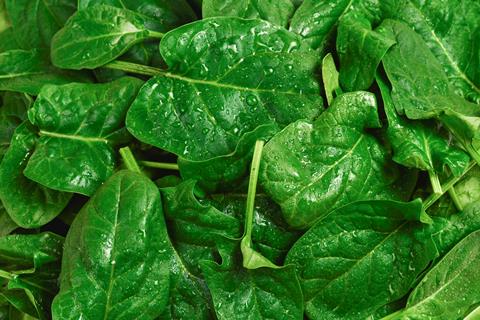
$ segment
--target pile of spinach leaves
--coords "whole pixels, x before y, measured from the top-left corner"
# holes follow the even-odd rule
[[[201,319],[428,320],[480,319],[480,55],[480,1],[474,0],[105,0],[0,0],[0,319],[111,320],[150,319]]]

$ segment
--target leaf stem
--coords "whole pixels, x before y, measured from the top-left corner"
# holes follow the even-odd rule
[[[260,140],[257,140],[255,145],[251,167],[248,189],[246,205],[245,230],[244,238],[248,238],[247,243],[250,247],[251,243],[251,238],[253,226],[254,210],[256,192],[259,170],[260,163],[263,149],[264,145],[264,141]]]
[[[433,193],[424,201],[424,210],[426,210],[435,203],[438,199],[442,197],[445,192],[446,192],[460,180],[474,167],[475,167],[476,163],[475,161],[471,161],[466,169],[463,174],[456,177],[454,176],[449,179],[442,187],[442,192],[441,194],[437,194]]]
[[[149,30],[149,36],[153,38],[157,38],[159,39],[163,38],[164,34],[164,33],[153,31]]]
[[[442,187],[438,176],[433,170],[429,170],[428,173],[430,180],[433,192],[433,193],[438,194],[442,194]]]
[[[134,156],[129,147],[127,146],[128,147],[120,148],[119,152],[127,169],[133,172],[142,173]]]
[[[144,75],[149,76],[153,76],[166,73],[164,70],[157,68],[129,62],[118,60],[109,63],[103,66],[103,67],[111,69],[117,70]]]
[[[467,151],[470,155],[476,162],[476,163],[480,165],[480,156],[479,151],[474,148],[471,144],[466,143],[464,146]]]
[[[448,191],[449,195],[452,200],[454,204],[457,209],[457,210],[462,211],[463,209],[463,205],[462,205],[457,193],[454,187],[452,186]]]
[[[138,162],[141,166],[159,169],[170,170],[179,170],[179,168],[178,164],[174,163],[153,162],[151,162],[153,161],[140,161]]]
[[[0,271],[0,278],[5,278],[3,279],[11,280],[13,279],[13,275],[11,273],[1,270]]]

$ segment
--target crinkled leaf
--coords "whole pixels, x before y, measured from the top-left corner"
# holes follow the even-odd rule
[[[257,18],[272,22],[274,24],[281,26],[286,27],[294,11],[294,7],[291,0],[212,0],[204,0],[203,2],[202,13],[204,18],[220,16],[231,16],[249,19],[253,19]]]
[[[362,1],[355,1],[355,6],[342,17],[339,22],[336,44],[337,50],[340,60],[340,82],[343,89],[347,91],[362,90],[368,89],[372,84],[374,80],[375,72],[382,58],[390,47],[395,43],[395,40],[385,35],[378,32],[373,26],[379,22],[381,18],[381,14],[378,4],[380,0],[366,0]]]
[[[451,1],[446,0],[434,1],[408,0],[382,0],[381,3],[386,17],[402,20],[415,30],[424,41],[432,53],[441,64],[441,68],[446,72],[449,82],[455,87],[455,92],[473,102],[480,103],[480,57],[478,53],[478,43],[471,40],[480,38],[480,25],[478,17],[480,16],[480,2],[473,0]],[[422,70],[415,69],[420,75]],[[410,54],[416,52],[410,50]]]
[[[52,0],[48,1],[42,0],[5,0],[14,33],[15,39],[22,49],[41,48],[49,48],[52,37],[64,24],[71,15],[75,12],[77,4],[77,0]]]
[[[46,84],[65,84],[74,81],[88,81],[88,78],[59,70],[51,66],[44,56],[44,54],[36,49],[30,50],[11,50],[0,53],[0,90],[24,92],[33,95],[37,95],[40,91],[41,87]]]
[[[228,239],[221,239],[219,245],[223,261],[222,265],[212,261],[205,261],[201,263],[203,272],[213,299],[216,315],[219,320],[226,319],[245,319],[249,318],[260,319],[301,319],[303,314],[303,302],[301,289],[293,266],[288,266],[278,269],[263,268],[252,270],[241,268],[241,257],[236,242]]]
[[[397,319],[420,320],[424,319],[439,320],[461,319],[472,307],[480,303],[480,252],[478,248],[480,244],[480,230],[472,233],[462,240],[439,261],[425,276],[409,296],[406,309],[390,319]]]
[[[340,18],[346,14],[357,1],[358,0],[305,0],[296,11],[292,18],[290,26],[290,30],[303,36],[306,42],[310,43],[313,48],[323,50],[333,34]]]
[[[309,53],[291,53],[300,49],[300,37],[262,20],[246,20],[228,17],[207,19],[184,26],[168,33],[161,41],[161,52],[171,71],[152,78],[144,85],[127,115],[127,126],[130,132],[141,141],[176,154],[188,161],[204,161],[233,153],[244,135],[255,130],[262,125],[276,125],[283,126],[299,118],[311,119],[321,111],[322,102],[319,96],[319,88],[313,73],[317,58]],[[243,168],[235,169],[240,173],[244,172]],[[229,175],[218,172],[216,176]],[[230,174],[229,179],[238,178]],[[208,181],[213,179],[205,175]]]
[[[13,137],[11,144],[4,157],[0,165],[0,198],[5,208],[12,219],[15,223],[24,228],[34,228],[39,227],[47,223],[57,216],[67,204],[71,197],[71,194],[57,191],[49,189],[28,179],[23,175],[23,171],[27,165],[28,159],[35,147],[36,141],[36,135],[29,125],[25,123],[17,128]]]
[[[114,147],[116,143],[125,139],[124,118],[142,83],[139,79],[125,77],[110,83],[102,84],[84,84],[74,83],[61,86],[44,86],[29,113],[29,120],[39,128],[39,138],[26,167],[24,173],[28,178],[52,189],[90,195],[112,174],[116,164]]]
[[[86,319],[154,319],[162,313],[168,301],[169,293],[170,267],[173,254],[169,247],[169,241],[163,217],[163,211],[159,192],[155,185],[146,176],[128,171],[120,171],[106,182],[80,211],[69,230],[63,251],[60,293],[55,298],[52,308],[54,319],[78,319],[82,317]]]
[[[385,304],[398,300],[408,292],[416,278],[436,255],[435,246],[427,229],[417,221],[430,221],[423,212],[421,200],[408,203],[389,201],[365,201],[353,203],[338,209],[319,221],[297,241],[288,254],[286,263],[295,263],[304,294],[306,314],[310,319],[364,319]]]
[[[403,118],[397,114],[393,104],[389,89],[385,83],[378,77],[377,82],[380,88],[388,121],[387,135],[392,146],[394,155],[393,160],[398,163],[404,166],[428,171],[432,174],[443,173],[447,166],[455,176],[461,175],[469,164],[469,158],[466,153],[452,145],[435,130],[433,123],[414,121]]]
[[[260,179],[265,190],[281,207],[285,219],[292,227],[303,228],[310,226],[319,218],[327,214],[334,209],[357,200],[374,199],[396,199],[409,198],[410,194],[394,184],[396,177],[395,169],[385,150],[371,134],[365,132],[365,128],[376,128],[380,126],[374,94],[366,92],[345,93],[336,98],[333,103],[315,122],[299,121],[290,125],[270,140],[265,146]]]
[[[164,33],[166,29],[158,21],[130,10],[104,5],[96,5],[78,11],[70,18],[62,29],[53,37],[51,58],[54,65],[61,68],[72,69],[93,69],[101,66],[120,56],[135,44],[151,37],[157,37],[161,35],[151,30],[159,30]]]

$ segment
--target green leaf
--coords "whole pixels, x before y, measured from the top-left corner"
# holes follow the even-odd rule
[[[73,83],[61,86],[44,86],[28,115],[31,122],[39,128],[39,138],[32,154],[24,171],[25,176],[32,180],[55,190],[73,192],[91,196],[95,191],[113,172],[116,163],[114,146],[125,139],[124,118],[142,83],[139,79],[125,77],[110,83],[102,84],[85,84]]]
[[[477,43],[471,39],[479,36],[478,18],[480,14],[480,3],[475,0],[449,1],[389,0],[382,0],[381,3],[386,17],[402,20],[415,30],[424,41],[433,55],[437,58],[446,74],[456,93],[473,102],[480,103],[480,68],[479,70],[480,57],[473,52],[478,52]]]
[[[163,211],[159,191],[153,183],[143,175],[127,171],[120,171],[106,182],[80,211],[69,230],[64,247],[60,288],[60,293],[55,298],[52,309],[54,319],[78,319],[82,316],[86,319],[130,319],[135,318],[154,319],[160,315],[168,302],[171,260],[173,256],[163,218]]]
[[[300,118],[310,119],[319,114],[322,108],[318,85],[313,73],[317,60],[316,56],[308,53],[291,53],[295,49],[299,50],[299,37],[267,22],[258,20],[244,20],[236,18],[212,18],[183,26],[167,34],[161,41],[161,52],[171,71],[154,77],[144,85],[127,115],[127,128],[137,139],[175,154],[188,161],[205,161],[234,153],[245,134],[252,132],[262,125],[283,126]],[[240,178],[238,174],[220,172],[215,176],[224,176],[231,180]],[[245,167],[227,168],[222,170],[235,170],[243,175]],[[252,136],[248,140],[252,145],[256,138]],[[208,180],[213,180],[207,175],[203,176]]]
[[[24,273],[30,273],[48,264],[56,261],[60,261],[61,252],[64,240],[61,236],[51,233],[41,233],[29,235],[18,234],[0,237],[0,269],[19,274]]]
[[[0,201],[0,237],[6,236],[16,229],[18,228],[18,226],[10,217]]]
[[[337,26],[338,22],[351,8],[353,3],[358,1],[350,0],[304,0],[291,19],[290,31],[297,33],[304,37],[304,41],[309,43],[313,48],[323,51]]]
[[[377,82],[380,88],[388,121],[387,137],[392,146],[394,154],[393,160],[398,163],[406,167],[417,168],[429,172],[430,176],[436,176],[440,173],[446,173],[447,166],[455,176],[461,175],[465,170],[469,163],[469,158],[467,154],[461,150],[449,144],[449,142],[436,131],[433,123],[407,120],[403,118],[396,113],[390,93],[389,89],[383,80],[377,77]]]
[[[313,123],[301,120],[290,125],[270,140],[265,146],[260,179],[265,191],[281,206],[284,218],[292,227],[303,228],[310,226],[319,218],[327,214],[334,209],[357,200],[376,199],[408,199],[410,195],[394,184],[396,179],[393,164],[389,161],[388,156],[383,148],[371,134],[365,132],[365,128],[378,128],[380,124],[377,113],[377,107],[374,95],[367,92],[356,92],[341,95],[335,99],[332,105]]]
[[[36,141],[36,135],[26,122],[17,128],[13,137],[11,144],[0,165],[0,198],[5,208],[12,219],[15,223],[24,228],[34,228],[39,227],[47,223],[57,216],[67,204],[71,198],[71,194],[52,190],[38,184],[26,178],[23,173],[30,155],[35,147]]]
[[[336,68],[335,62],[331,53],[329,53],[323,58],[322,63],[322,78],[323,80],[325,93],[327,100],[328,105],[331,105],[336,94],[340,90],[339,81],[339,74]]]
[[[249,19],[254,19],[259,18],[280,26],[286,27],[294,11],[294,7],[291,1],[292,0],[228,0],[205,0],[203,2],[202,13],[204,18],[220,16],[231,16]]]
[[[301,289],[293,266],[288,266],[278,269],[263,268],[251,270],[241,268],[241,255],[238,249],[237,242],[222,238],[219,245],[223,260],[222,265],[212,261],[202,261],[202,269],[213,299],[216,315],[219,320],[228,319],[301,319],[303,315],[303,302]]]
[[[43,53],[36,49],[31,50],[12,50],[0,53],[0,90],[24,92],[33,95],[37,95],[40,91],[41,87],[46,84],[65,84],[74,81],[88,80],[88,78],[59,70],[51,66],[46,60]]]
[[[128,9],[136,12],[150,19],[158,20],[161,26],[167,29],[173,29],[191,21],[196,20],[196,16],[189,4],[184,0],[164,0],[160,1],[156,0],[145,0],[141,1],[131,0],[79,0],[78,3],[79,10],[98,5],[108,5],[123,9]]]
[[[2,32],[10,27],[11,23],[6,9],[5,0],[0,0],[0,32]]]
[[[478,307],[467,315],[464,319],[465,320],[478,320],[480,316],[480,306]]]
[[[480,303],[480,252],[478,248],[480,244],[480,230],[472,233],[462,240],[450,251],[429,271],[410,295],[405,309],[391,319],[400,319],[419,320],[423,319],[440,320],[460,319],[473,307]]]
[[[117,8],[105,5],[96,5],[78,11],[70,18],[62,29],[52,38],[52,49],[51,58],[54,65],[61,68],[72,69],[93,69],[101,66],[120,56],[135,44],[149,38],[160,38],[167,29],[160,25],[157,21],[130,10]],[[158,31],[161,27],[163,30]]]
[[[397,21],[387,20],[382,25],[382,32],[390,34],[395,37],[397,43],[384,57],[383,64],[388,77],[392,85],[392,98],[396,109],[399,114],[404,114],[411,119],[427,119],[437,117],[458,138],[464,147],[476,161],[480,161],[480,155],[477,151],[480,147],[480,113],[478,105],[469,102],[455,94],[444,71],[442,66],[431,52],[422,38],[405,24]]]
[[[5,92],[2,97],[2,101],[3,103],[0,108],[0,162],[8,149],[15,130],[26,118],[26,112],[27,110],[33,102],[31,98],[27,95],[13,92]]]
[[[49,48],[52,37],[65,23],[70,16],[76,11],[77,0],[55,0],[51,1],[39,0],[5,0],[6,5],[12,24],[15,39],[22,49],[41,48]]]
[[[407,293],[418,275],[426,268],[431,260],[436,257],[435,246],[427,229],[417,222],[429,219],[424,213],[420,199],[408,203],[389,201],[365,201],[353,203],[338,209],[319,221],[297,241],[288,254],[286,263],[292,263],[296,265],[306,303],[305,307],[307,316],[313,319],[364,319],[384,305],[397,300]]]
[[[353,8],[342,16],[339,22],[338,31],[336,42],[337,51],[340,59],[340,82],[343,89],[347,91],[364,90],[368,89],[372,84],[374,80],[375,72],[381,60],[387,51],[395,42],[395,40],[385,35],[378,32],[378,29],[373,28],[381,19],[381,13],[378,7],[379,0],[367,0],[363,1],[352,1],[356,2]]]
[[[11,50],[19,49],[17,42],[15,40],[13,30],[11,27],[8,28],[0,32],[0,53],[3,52]]]

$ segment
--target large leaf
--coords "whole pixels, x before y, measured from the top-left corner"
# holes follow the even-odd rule
[[[64,24],[70,15],[75,12],[77,4],[77,0],[55,0],[51,1],[39,0],[5,0],[9,16],[11,20],[15,38],[18,43],[23,49],[40,48],[49,48],[52,37]]]
[[[61,86],[44,86],[29,113],[29,120],[39,128],[39,139],[24,171],[26,177],[52,189],[90,195],[112,174],[115,167],[115,155],[114,146],[125,139],[124,119],[128,109],[143,82],[135,78],[122,78],[113,82],[104,84],[85,84],[73,83]]]
[[[312,48],[323,50],[333,33],[338,23],[338,20],[346,14],[357,1],[353,0],[305,0],[296,11],[291,20],[290,30],[299,34],[304,37],[305,41],[311,44]]]
[[[403,20],[420,35],[434,56],[440,61],[442,69],[446,72],[448,79],[455,88],[455,92],[474,102],[480,103],[480,59],[477,41],[470,41],[480,36],[480,23],[478,18],[480,14],[480,3],[475,0],[440,0],[432,1],[410,0],[382,0],[381,4],[387,17]]]
[[[84,77],[58,70],[50,65],[42,52],[35,49],[30,50],[11,50],[0,53],[0,90],[15,91],[27,93],[33,95],[37,95],[44,84],[65,84],[73,81],[88,80]]]
[[[24,123],[16,129],[12,142],[0,165],[0,198],[5,208],[12,219],[15,223],[24,228],[34,228],[39,227],[47,223],[57,216],[67,204],[72,194],[52,190],[38,184],[26,178],[23,173],[30,155],[35,147],[36,141],[36,135],[32,130],[28,124]]]
[[[470,309],[480,303],[480,252],[478,248],[480,244],[480,231],[476,231],[469,235],[461,241],[438,262],[425,276],[409,296],[405,310],[387,319],[398,319],[419,320],[423,319],[440,320],[460,319],[467,314]]]
[[[346,91],[365,90],[371,86],[374,80],[375,72],[382,58],[390,47],[395,43],[394,39],[378,32],[373,26],[377,24],[381,21],[381,13],[379,9],[379,0],[364,0],[362,1],[353,1],[352,8],[342,16],[339,22],[338,31],[336,42],[337,51],[340,59],[340,82],[342,86]]]
[[[469,158],[467,154],[461,150],[449,144],[449,142],[436,131],[433,123],[413,121],[403,118],[396,113],[390,93],[390,91],[386,84],[378,77],[377,82],[380,88],[384,104],[385,111],[388,121],[387,135],[392,146],[394,154],[393,160],[402,165],[427,171],[432,177],[445,171],[447,166],[456,177],[463,173],[469,162]]]
[[[172,29],[196,19],[196,16],[189,4],[184,0],[164,0],[160,1],[156,0],[145,0],[141,1],[131,0],[79,0],[78,3],[79,10],[96,5],[108,5],[120,8],[127,9],[134,11],[145,16],[159,21],[165,28]]]
[[[395,37],[397,43],[384,57],[383,64],[389,80],[392,84],[392,97],[395,107],[400,114],[404,114],[411,119],[426,119],[434,117],[439,118],[454,134],[473,157],[480,161],[480,156],[477,151],[480,147],[480,110],[476,104],[469,102],[455,94],[444,71],[442,66],[431,52],[422,38],[405,24],[397,21],[386,20],[382,25],[382,32],[390,34]]]
[[[379,308],[404,296],[409,290],[416,278],[436,255],[435,246],[427,229],[420,224],[418,220],[429,221],[423,213],[421,200],[408,203],[389,201],[364,201],[350,204],[338,209],[314,225],[292,248],[288,254],[286,263],[295,263],[304,294],[306,313],[309,318],[326,320],[337,319],[363,320]]]
[[[290,0],[226,0],[203,0],[202,13],[204,18],[219,16],[232,16],[249,19],[253,19],[257,18],[269,21],[280,26],[286,27],[294,11],[294,6]]]
[[[26,118],[26,112],[27,110],[33,102],[31,98],[27,95],[13,92],[5,92],[2,97],[2,101],[3,103],[0,108],[0,162],[9,146],[15,130]]]
[[[130,10],[104,5],[95,5],[78,11],[70,18],[62,29],[52,38],[52,50],[51,57],[53,64],[60,68],[73,69],[91,69],[99,67],[120,56],[135,44],[152,37],[161,37],[167,29],[158,21]]]
[[[288,126],[267,143],[264,150],[260,180],[267,193],[281,206],[284,217],[291,226],[303,228],[313,224],[315,220],[327,214],[334,209],[356,200],[375,199],[393,199],[409,198],[409,193],[404,194],[393,184],[397,177],[391,172],[387,172],[385,168],[389,166],[394,168],[383,148],[371,134],[365,132],[365,128],[376,128],[380,126],[374,94],[365,92],[346,93],[336,98],[331,106],[315,122],[299,121]]]
[[[60,288],[60,293],[56,296],[52,307],[53,319],[130,319],[136,318],[147,319],[154,319],[161,314],[167,303],[169,295],[170,267],[173,254],[169,246],[169,241],[163,217],[163,211],[159,192],[155,185],[146,176],[128,171],[120,171],[106,182],[80,211],[70,228],[66,239],[62,261],[62,270]]]
[[[303,303],[302,294],[293,265],[277,269],[263,268],[252,270],[241,268],[241,256],[236,242],[228,239],[219,239],[218,244],[222,258],[222,265],[212,261],[204,261],[201,266],[213,299],[216,315],[219,320],[242,319],[301,319],[303,314]]]
[[[229,18],[213,18],[186,25],[168,33],[161,41],[161,52],[171,71],[152,78],[144,85],[127,116],[127,127],[139,140],[176,154],[188,161],[204,161],[232,154],[242,138],[262,125],[283,126],[300,118],[312,119],[321,111],[322,102],[319,96],[319,87],[313,72],[318,57],[307,53],[292,53],[292,51],[301,49],[299,37],[266,21]],[[222,170],[234,170],[225,166]],[[249,141],[254,144],[255,137]]]

